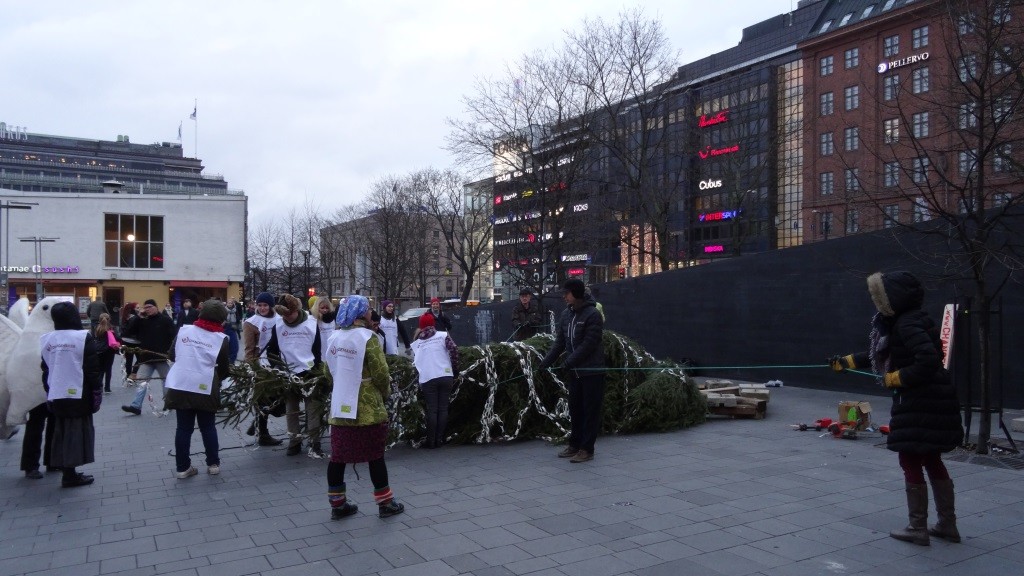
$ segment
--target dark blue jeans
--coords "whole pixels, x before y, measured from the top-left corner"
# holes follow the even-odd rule
[[[426,433],[425,446],[429,448],[439,447],[443,444],[445,430],[447,425],[450,397],[454,381],[453,377],[440,377],[428,381],[422,384],[422,390],[426,403],[425,421]]]
[[[571,425],[571,432],[568,442],[568,446],[593,453],[596,439],[600,431],[602,418],[602,407],[605,384],[605,373],[580,372],[578,377],[573,371],[568,380],[569,406]]]
[[[224,328],[224,333],[229,337],[229,363],[233,363],[238,359],[239,347],[240,346],[239,341],[238,334],[232,324],[225,323]]]
[[[177,472],[187,471],[191,465],[190,452],[191,438],[197,422],[203,442],[207,465],[219,465],[219,445],[215,422],[215,413],[181,409],[175,411],[177,419],[177,425],[175,439],[175,455]]]

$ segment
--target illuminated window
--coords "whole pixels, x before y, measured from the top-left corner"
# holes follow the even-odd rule
[[[899,205],[889,205],[884,208],[884,228],[890,228],[895,227],[899,222]]]
[[[975,150],[971,150],[967,151],[961,151],[958,155],[958,168],[961,176],[968,176],[974,172],[977,161],[977,154]]]
[[[125,214],[104,214],[105,252],[104,266],[113,268],[158,269],[164,268],[164,225],[162,216],[148,216]]]
[[[845,110],[850,111],[859,108],[859,86],[852,86],[844,88]]]
[[[931,211],[924,197],[918,197],[914,199],[913,210],[913,221],[916,223],[923,222],[932,219]]]
[[[959,106],[959,120],[958,124],[960,129],[966,129],[976,127],[978,123],[977,110],[977,104],[972,102]]]
[[[886,11],[892,8],[892,7],[895,3],[895,0],[887,0],[885,4],[882,9],[882,11]]]
[[[846,169],[844,174],[845,182],[845,191],[853,193],[860,191],[859,178],[859,168],[853,168],[851,169]]]
[[[820,76],[827,76],[832,74],[834,70],[834,56],[826,56],[828,57],[821,58],[819,63],[820,67]]]
[[[993,161],[993,172],[998,173],[1005,173],[1011,170],[1011,144],[1003,144],[996,149]]]
[[[851,12],[844,15],[839,24],[839,26],[843,26],[847,24],[854,14]]]
[[[883,39],[883,55],[886,57],[890,57],[898,55],[899,51],[899,35],[893,35]]]
[[[923,184],[927,182],[928,176],[928,170],[930,163],[928,157],[920,157],[918,158],[914,158],[912,162],[912,178],[914,183]]]
[[[859,211],[855,209],[847,209],[845,217],[845,231],[849,234],[858,232],[860,230],[859,219]]]
[[[883,121],[883,139],[884,143],[889,144],[894,143],[899,141],[899,130],[900,118],[894,118]]]
[[[930,81],[929,68],[926,66],[912,71],[912,91],[915,95],[929,91]]]
[[[995,7],[993,13],[993,22],[997,25],[1007,24],[1011,19],[1011,12],[1009,2],[1004,0],[998,3]]]
[[[893,74],[883,78],[883,97],[884,101],[890,101],[894,99],[898,96],[899,88],[899,74]]]
[[[844,67],[847,69],[851,69],[857,67],[859,64],[859,48],[854,48],[844,51]]]
[[[916,28],[912,30],[912,48],[916,50],[927,47],[928,46],[929,32],[928,26],[921,26],[923,27]]]

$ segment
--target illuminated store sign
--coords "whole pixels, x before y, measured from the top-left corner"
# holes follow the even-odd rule
[[[710,119],[707,115],[703,115],[699,118],[698,125],[701,129],[702,128],[726,122],[728,121],[728,114],[729,110],[725,109],[710,117]]]
[[[732,219],[738,217],[738,210],[734,210],[732,211],[724,211],[702,214],[698,215],[699,222],[718,221]]]
[[[564,262],[588,261],[590,256],[586,253],[581,254],[565,255],[560,259]]]
[[[704,180],[699,183],[699,190],[705,190],[719,188],[722,186],[722,182],[720,179],[716,180],[708,179],[709,180]]]
[[[720,253],[724,252],[724,245],[710,245],[704,247],[704,253]]]
[[[573,205],[573,212],[583,212],[587,211],[589,207],[587,203],[583,203],[579,204]]]
[[[733,153],[739,151],[739,143],[730,147],[714,149],[710,146],[708,146],[703,150],[697,152],[701,159]]]
[[[890,70],[907,65],[928,60],[930,55],[927,51],[919,55],[913,55],[900,59],[880,63],[877,67],[877,70],[879,74],[885,73]]]
[[[585,268],[571,268],[567,270],[569,276],[583,276],[585,273]]]
[[[75,274],[80,273],[80,266],[45,266],[33,265],[31,266],[0,266],[0,272],[12,273],[57,274]]]

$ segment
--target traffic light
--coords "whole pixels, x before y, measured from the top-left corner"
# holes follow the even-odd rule
[[[315,288],[313,287],[309,287],[307,290],[307,296],[311,297],[316,295]]]
[[[619,267],[618,272],[620,280],[625,278],[626,270],[624,267]]]

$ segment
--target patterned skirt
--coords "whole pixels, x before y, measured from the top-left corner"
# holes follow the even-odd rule
[[[383,458],[389,430],[389,423],[385,421],[384,423],[361,426],[331,426],[331,454],[330,461],[336,463],[357,463],[368,462]]]

